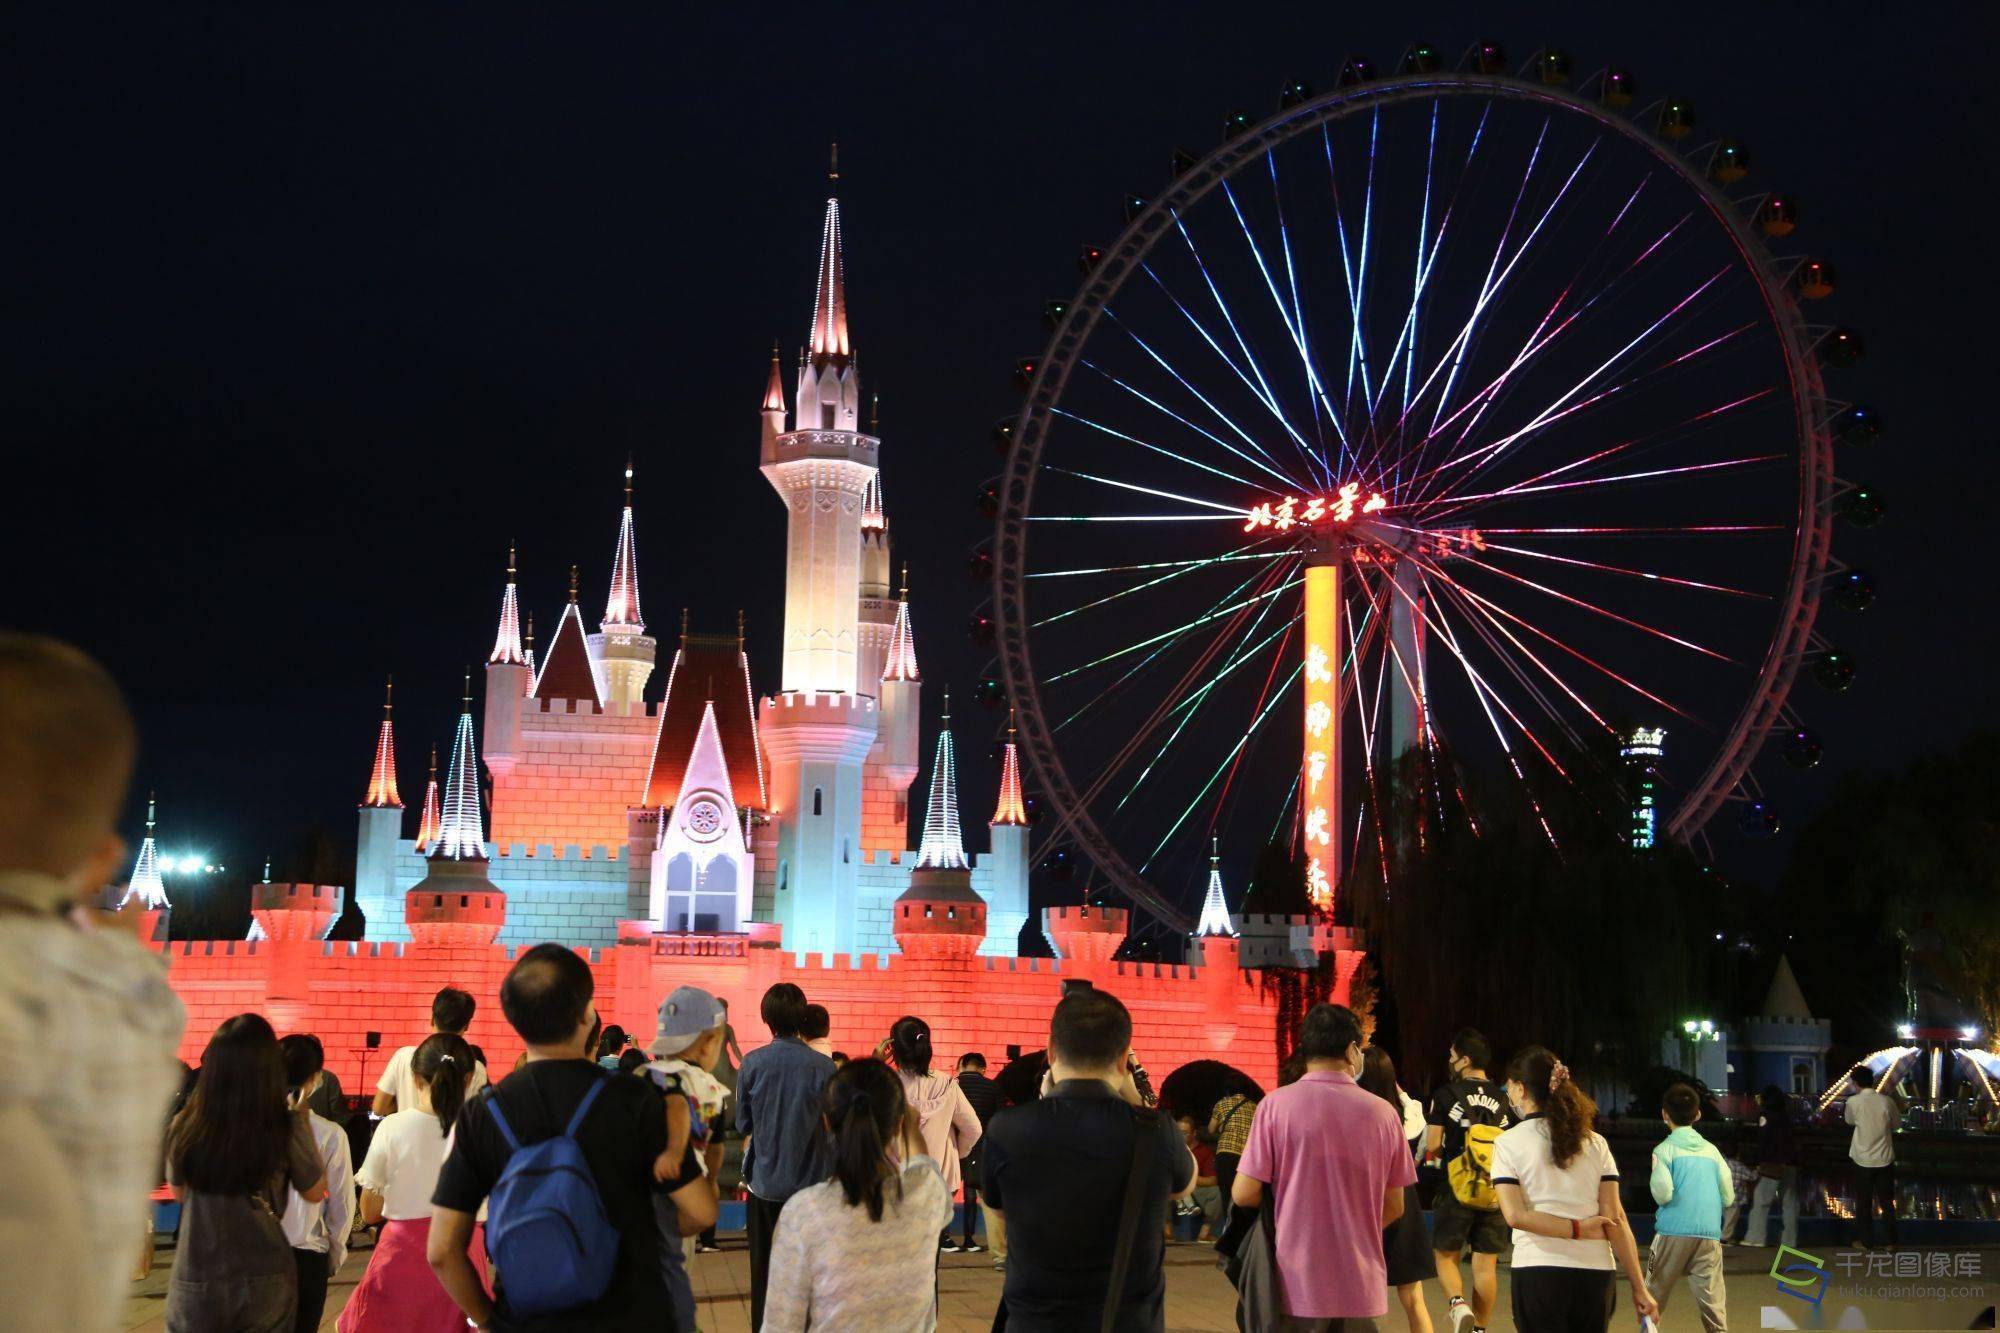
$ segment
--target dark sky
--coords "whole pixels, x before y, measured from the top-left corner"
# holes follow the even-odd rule
[[[0,410],[8,460],[5,623],[71,637],[107,662],[134,695],[146,739],[139,786],[160,789],[167,841],[250,862],[319,821],[344,834],[363,787],[384,672],[396,672],[405,799],[420,789],[422,747],[446,736],[462,670],[490,645],[505,548],[521,544],[524,602],[552,630],[570,563],[582,565],[588,620],[601,608],[625,455],[637,455],[640,574],[648,618],[667,641],[684,605],[698,628],[725,629],[745,609],[759,688],[774,684],[783,514],[755,467],[758,398],[770,342],[805,336],[828,140],[839,139],[852,323],[866,388],[881,392],[891,522],[917,585],[917,637],[928,679],[968,690],[986,668],[963,629],[980,596],[962,567],[983,526],[973,498],[996,466],[987,428],[1015,408],[1010,363],[1040,349],[1039,305],[1074,288],[1077,247],[1116,236],[1120,195],[1155,188],[1177,143],[1205,151],[1230,108],[1264,114],[1291,76],[1326,87],[1348,51],[1389,64],[1413,38],[1456,51],[1491,35],[1519,59],[1552,41],[1588,71],[1615,60],[1751,145],[1759,178],[1801,199],[1800,245],[1837,263],[1842,285],[1826,314],[1866,332],[1871,356],[1836,387],[1879,405],[1890,434],[1842,470],[1883,488],[1892,517],[1872,533],[1840,532],[1837,553],[1878,575],[1882,598],[1863,618],[1828,609],[1821,623],[1859,658],[1860,683],[1839,699],[1802,684],[1802,709],[1828,740],[1828,763],[1805,778],[1773,765],[1775,799],[1795,825],[1842,770],[1897,764],[1991,718],[1993,426],[1972,400],[1991,342],[1992,257],[1976,185],[1994,169],[1975,61],[1996,48],[1976,6],[1817,7],[1557,5],[1476,8],[1171,6],[805,7],[767,6],[134,8],[17,15],[1,89],[11,133]],[[961,733],[968,809],[991,808],[984,736]],[[1720,829],[1723,863],[1766,875],[1775,861]]]

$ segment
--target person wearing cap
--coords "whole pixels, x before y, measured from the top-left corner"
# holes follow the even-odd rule
[[[664,1094],[668,1145],[655,1163],[654,1174],[660,1185],[653,1199],[659,1234],[660,1266],[680,1329],[695,1329],[694,1293],[685,1266],[685,1240],[713,1226],[719,1211],[714,1169],[706,1159],[729,1092],[711,1073],[722,1053],[725,1012],[716,997],[699,987],[682,985],[669,994],[658,1006],[656,1034],[648,1049],[654,1058],[642,1072]]]

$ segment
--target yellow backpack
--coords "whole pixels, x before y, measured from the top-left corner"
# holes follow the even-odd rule
[[[1491,1176],[1496,1142],[1503,1131],[1499,1126],[1476,1124],[1466,1128],[1463,1151],[1447,1165],[1447,1178],[1454,1197],[1468,1208],[1483,1211],[1496,1211],[1499,1207],[1499,1199]]]

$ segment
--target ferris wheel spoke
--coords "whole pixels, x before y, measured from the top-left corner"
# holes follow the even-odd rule
[[[1196,507],[1242,518],[1246,512],[1242,505],[1223,503],[1121,480],[1058,465],[1041,464],[1043,471],[1072,477],[1115,489],[1133,492],[1192,505]]]
[[[1060,408],[1051,408],[1051,415],[1073,421],[1106,435],[1222,478],[1243,487],[1282,497],[1290,492],[1276,489],[1263,482],[1239,476],[1212,464],[1206,463],[1161,445],[1135,437],[1094,420]]]
[[[1488,537],[1499,535],[1535,537],[1548,539],[1597,538],[1617,538],[1641,536],[1717,535],[1739,535],[1760,534],[1787,531],[1784,524],[1705,524],[1707,525],[1534,527],[1483,527],[1479,530]]]
[[[1203,561],[1173,562],[1177,567],[1168,572],[1031,622],[1033,628],[1040,628],[1102,607],[1114,601],[1146,591],[1186,575],[1225,562],[1233,557],[1218,556]],[[1273,559],[1289,552],[1273,552],[1260,556],[1234,558]]]
[[[1081,567],[1023,573],[1024,580],[1036,580],[1146,572],[1162,569],[1191,569],[1242,561],[1279,559],[1294,556],[1294,551],[1286,549],[1231,554],[1174,561],[1158,561],[1119,565]]]
[[[1430,562],[1420,562],[1431,579],[1448,586],[1489,614],[1504,618],[1650,702],[1705,729],[1711,729],[1706,722],[1632,680],[1546,630],[1451,577],[1442,567]]]
[[[1537,591],[1553,598],[1715,660],[1738,666],[1743,665],[1728,655],[1600,606],[1583,598],[1564,592],[1468,554],[1461,559],[1468,566],[1488,571],[1510,581]]]
[[[1278,466],[1268,451],[1209,398],[1198,390],[1164,357],[1107,308],[1105,312],[1107,319],[1129,338],[1241,440],[1266,460],[1261,466],[1290,485],[1292,481]],[[1126,383],[1119,377],[1100,371],[1115,384],[1176,419],[1245,460],[1255,462],[1249,456],[1211,432],[1196,426],[1154,399]],[[1093,363],[1084,362],[1091,370],[1099,370]]]
[[[1771,594],[1625,566],[1565,556],[1487,540],[1484,550],[1502,552],[1620,576],[1751,600],[1768,601]]]
[[[1303,585],[1303,577],[1289,580],[1279,587],[1258,593],[1231,604],[1210,610],[1174,628],[1114,650],[1082,665],[1045,677],[1046,683],[1055,683],[1150,647],[1175,639],[1216,619]]]
[[[1474,504],[1515,496],[1594,487],[1649,482],[1692,476],[1734,468],[1754,466],[1786,459],[1786,454],[1770,453],[1723,460],[1574,480],[1532,485],[1523,483],[1487,493],[1455,497],[1453,505],[1435,517],[1462,515]]]
[[[1292,685],[1298,680],[1303,668],[1303,663],[1295,667],[1285,681],[1256,715],[1211,775],[1156,844],[1152,851],[1139,865],[1142,874],[1166,846],[1242,753],[1277,706],[1289,695]]]
[[[1461,607],[1467,621],[1487,644],[1497,659],[1507,663],[1512,673],[1577,748],[1581,748],[1581,739],[1544,694],[1509,657],[1498,640],[1503,638],[1518,655],[1531,664],[1601,730],[1608,734],[1615,733],[1612,725],[1557,672],[1486,609],[1463,596],[1462,588],[1446,583],[1446,591],[1461,598]]]

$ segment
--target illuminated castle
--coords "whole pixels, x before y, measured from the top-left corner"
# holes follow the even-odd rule
[[[634,528],[633,471],[628,465],[605,609],[594,634],[585,627],[573,568],[570,595],[539,663],[525,646],[512,552],[484,677],[482,740],[491,786],[491,842],[480,825],[469,690],[439,821],[434,770],[417,834],[408,839],[396,778],[393,721],[386,703],[359,823],[355,892],[370,940],[409,940],[405,896],[444,861],[479,859],[494,890],[506,896],[501,943],[561,939],[580,946],[612,945],[625,921],[667,932],[742,933],[752,921],[778,924],[786,946],[802,954],[893,951],[892,909],[917,863],[962,868],[985,907],[981,953],[1011,956],[1028,915],[1028,831],[1011,742],[986,855],[962,850],[949,725],[938,741],[920,852],[909,855],[910,791],[920,771],[921,685],[907,589],[892,592],[880,439],[859,427],[861,391],[848,322],[837,199],[827,199],[810,334],[789,409],[775,349],[761,406],[760,468],[787,510],[785,606],[778,692],[757,699],[741,634],[679,633],[657,703],[645,697],[661,649],[643,617]]]
[[[362,942],[326,941],[344,900],[340,886],[264,882],[254,887],[252,937],[167,944],[170,980],[190,1014],[182,1055],[195,1059],[216,1022],[245,1008],[267,1012],[280,1030],[317,1032],[339,1077],[365,1088],[378,1050],[421,1039],[432,993],[450,983],[482,999],[468,1035],[503,1069],[521,1048],[491,998],[520,948],[551,939],[577,948],[594,967],[599,1014],[637,1033],[650,1032],[659,999],[680,984],[698,984],[729,1001],[745,1048],[765,1041],[757,1000],[772,983],[791,980],[831,1011],[835,1044],[866,1051],[905,1013],[926,1015],[940,1051],[1039,1049],[1062,981],[1082,978],[1115,992],[1133,1012],[1136,1044],[1161,1074],[1192,1058],[1223,1057],[1267,1084],[1276,1077],[1282,989],[1255,969],[1333,963],[1329,998],[1345,1001],[1361,955],[1349,930],[1306,918],[1231,916],[1215,866],[1190,966],[1116,961],[1129,921],[1123,908],[1048,907],[1041,924],[1056,960],[1015,956],[1028,913],[1029,822],[1010,728],[986,853],[968,853],[961,830],[948,697],[934,748],[916,850],[910,792],[920,772],[921,683],[907,588],[892,592],[879,438],[858,428],[861,393],[848,328],[837,201],[828,199],[811,329],[789,407],[775,356],[762,402],[759,466],[788,512],[786,594],[777,693],[757,698],[742,634],[678,633],[657,701],[645,697],[662,649],[642,616],[629,466],[605,609],[594,634],[584,624],[576,581],[539,660],[510,557],[476,725],[469,677],[441,788],[434,749],[414,838],[405,838],[393,712],[385,699],[359,819],[354,894],[366,917]],[[148,837],[130,887],[161,940],[167,903]],[[477,731],[492,796],[482,804]]]

